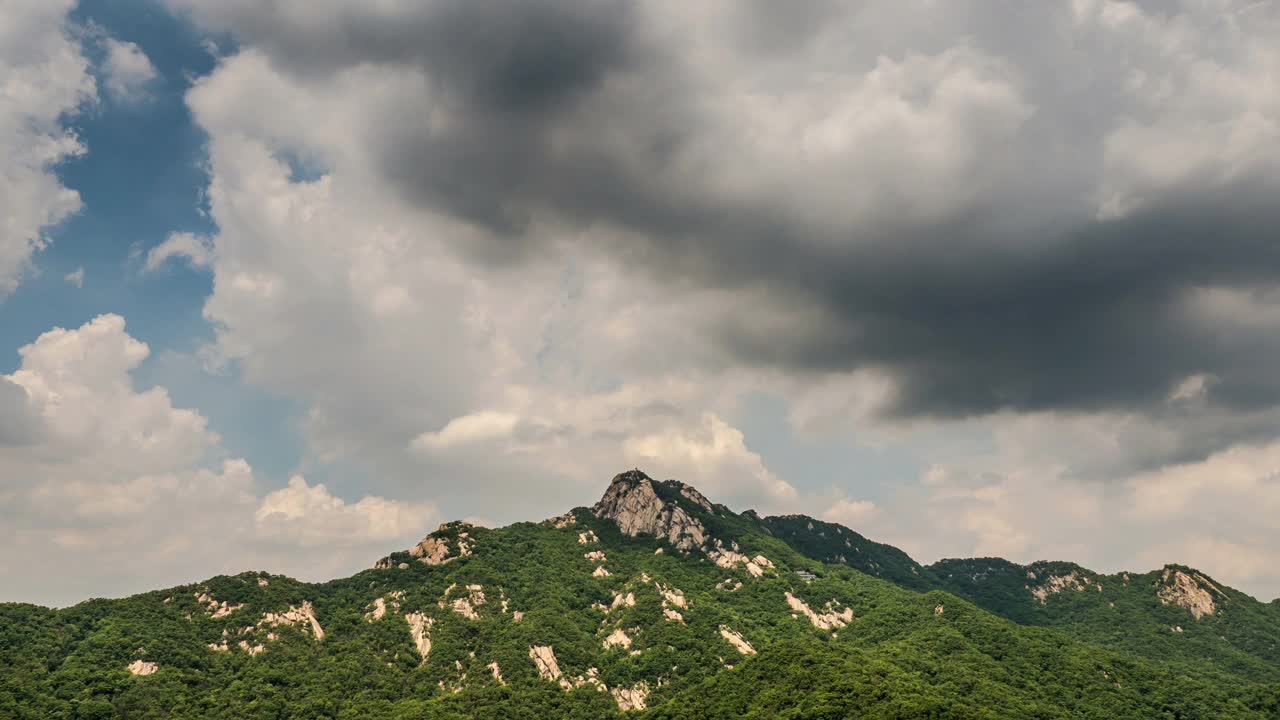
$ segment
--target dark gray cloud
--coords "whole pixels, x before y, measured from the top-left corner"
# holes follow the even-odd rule
[[[1002,410],[1071,410],[1150,409],[1163,405],[1177,384],[1188,376],[1205,372],[1218,378],[1209,391],[1216,401],[1248,411],[1280,402],[1280,381],[1261,359],[1280,357],[1280,340],[1256,327],[1208,326],[1188,308],[1198,287],[1266,288],[1280,279],[1280,247],[1272,230],[1280,216],[1257,186],[1247,182],[1218,192],[1180,198],[1123,220],[1084,224],[1036,251],[1020,244],[1004,250],[975,250],[980,242],[964,235],[982,231],[957,225],[937,230],[951,246],[802,260],[805,266],[776,257],[778,273],[791,273],[789,291],[810,297],[830,321],[792,336],[762,337],[748,325],[724,329],[725,340],[741,358],[810,371],[840,371],[868,365],[886,369],[901,381],[902,394],[895,408],[898,413],[962,416]]]
[[[368,154],[396,191],[416,203],[490,229],[491,239],[468,249],[484,262],[515,263],[562,240],[546,226],[626,229],[597,235],[597,248],[662,281],[753,290],[737,311],[707,319],[727,361],[820,375],[874,367],[897,379],[900,392],[889,412],[903,416],[969,416],[1008,410],[1165,412],[1171,391],[1190,375],[1211,375],[1210,403],[1245,414],[1280,406],[1280,345],[1272,327],[1249,322],[1208,322],[1194,300],[1206,288],[1262,291],[1280,282],[1277,194],[1280,180],[1273,133],[1250,134],[1249,116],[1275,127],[1280,95],[1265,84],[1264,30],[1277,24],[1276,10],[1232,9],[1251,21],[1224,30],[1186,7],[1078,3],[1077,8],[1009,3],[1002,14],[967,3],[921,6],[918,19],[890,3],[809,2],[783,14],[774,3],[740,3],[722,23],[674,5],[559,1],[477,3],[449,0],[392,12],[353,7],[298,23],[298,4],[228,3],[203,10],[266,51],[278,65],[306,78],[367,62],[420,68],[425,80],[422,97],[407,97],[368,140]],[[1219,74],[1209,81],[1167,51],[1176,44],[1185,57]],[[1204,151],[1213,139],[1232,134],[1234,149]],[[789,136],[782,128],[806,112],[815,116]],[[831,158],[804,148],[831,137]]]

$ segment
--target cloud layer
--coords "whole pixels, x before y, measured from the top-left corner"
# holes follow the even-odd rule
[[[1279,10],[1252,2],[830,2],[646,2],[346,3],[167,0],[204,29],[234,34],[239,48],[188,93],[189,108],[209,137],[209,209],[219,231],[207,241],[180,234],[152,252],[149,268],[180,254],[215,276],[204,314],[218,331],[214,352],[253,382],[305,406],[309,454],[387,495],[508,520],[589,500],[620,460],[701,483],[721,501],[771,510],[818,509],[869,524],[924,511],[940,531],[912,547],[926,557],[974,551],[1065,556],[1080,548],[1063,539],[1032,542],[1018,513],[1040,504],[1068,509],[1130,501],[1143,483],[1173,483],[1177,473],[1269,446],[1280,418],[1277,209],[1271,199],[1280,188]],[[940,451],[932,461],[974,481],[903,482],[919,502],[807,487],[773,473],[731,420],[754,395],[783,398],[795,431],[853,434],[903,448],[932,432],[979,435],[998,450]],[[1100,511],[1093,515],[1140,529],[1104,537],[1079,556],[1114,568],[1169,540],[1157,526]],[[1204,553],[1270,540],[1192,514],[1177,520]],[[290,488],[280,507],[318,507],[310,485]],[[973,509],[933,514],[962,487]],[[1270,472],[1262,454],[1248,465],[1259,483]],[[1064,526],[1089,528],[1083,509]],[[349,497],[355,480],[328,483]]]
[[[923,4],[910,13],[895,3],[811,3],[812,20],[781,23],[757,3],[647,4],[643,9],[546,1],[502,6],[450,2],[317,14],[310,4],[206,3],[174,0],[213,27],[238,32],[253,49],[227,64],[224,74],[254,63],[309,107],[326,110],[329,126],[306,131],[256,120],[281,148],[318,155],[322,164],[344,172],[356,163],[407,209],[440,214],[471,229],[452,239],[458,250],[484,263],[538,262],[560,245],[603,254],[676,291],[689,284],[738,291],[738,308],[700,318],[722,356],[719,361],[818,375],[872,369],[890,377],[896,390],[882,410],[901,416],[965,416],[1000,411],[1145,409],[1156,413],[1173,388],[1198,373],[1214,376],[1210,399],[1232,409],[1275,405],[1280,388],[1258,355],[1275,356],[1274,336],[1241,319],[1206,323],[1206,294],[1239,292],[1271,307],[1279,251],[1271,240],[1280,159],[1280,92],[1271,81],[1280,59],[1268,39],[1278,14],[1255,3],[1142,5],[1104,0],[993,11],[983,3]],[[354,91],[365,99],[359,110],[332,107]],[[349,138],[339,150],[322,135],[340,126]]]

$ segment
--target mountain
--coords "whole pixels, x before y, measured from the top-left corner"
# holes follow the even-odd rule
[[[92,600],[60,611],[22,604],[0,604],[0,718],[389,718],[1162,718],[1280,718],[1277,610],[1180,565],[1141,575],[1099,575],[1063,562],[1020,566],[1000,559],[948,560],[924,568],[898,549],[873,542],[847,528],[801,516],[763,517],[713,503],[691,486],[630,471],[614,477],[599,502],[548,520],[493,529],[447,522],[412,548],[390,554],[352,577],[314,584],[254,571],[116,600]]]
[[[1206,665],[1273,682],[1280,681],[1280,610],[1274,603],[1261,603],[1249,596],[1215,581],[1193,568],[1173,564],[1149,573],[1099,574],[1066,562],[1038,562],[1024,567],[998,558],[941,561],[927,568],[939,587],[966,599],[983,608],[1026,625],[1060,628],[1075,638],[1152,659],[1181,664],[1190,672]]]

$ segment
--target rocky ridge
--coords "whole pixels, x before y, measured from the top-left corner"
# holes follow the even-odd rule
[[[764,517],[714,504],[693,487],[631,470],[614,477],[598,503],[544,521],[491,530],[456,522],[443,524],[415,545],[382,558],[369,570],[344,582],[341,602],[293,581],[246,574],[242,583],[203,584],[172,593],[163,602],[200,628],[214,626],[223,635],[204,634],[199,641],[229,662],[273,662],[289,652],[332,651],[352,638],[351,617],[371,635],[359,639],[360,648],[380,648],[375,666],[417,668],[445,693],[455,695],[477,688],[547,682],[569,693],[583,692],[605,699],[623,713],[641,711],[670,697],[668,688],[689,672],[687,656],[674,657],[675,647],[710,649],[696,673],[716,672],[770,651],[781,637],[844,643],[875,624],[876,607],[850,585],[852,577],[878,576],[907,587],[946,588],[1010,618],[1021,612],[1037,624],[1047,624],[1066,610],[1097,612],[1100,602],[1132,625],[1134,604],[1116,593],[1144,593],[1168,642],[1186,643],[1220,630],[1235,597],[1200,572],[1175,566],[1132,580],[1128,574],[1102,576],[1066,562],[1020,565],[997,559],[949,561],[925,568],[894,548],[869,541],[847,528],[800,515]],[[933,592],[895,622],[921,615],[941,624],[971,616],[976,608],[948,595]],[[140,652],[115,661],[139,679],[172,671],[168,659]],[[555,568],[554,577],[542,577],[539,570],[512,580],[524,567]]]

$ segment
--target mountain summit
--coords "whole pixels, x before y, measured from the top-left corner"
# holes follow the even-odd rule
[[[457,522],[443,524],[411,548],[391,553],[355,576],[316,584],[260,573],[225,576],[118,600],[95,600],[59,611],[15,603],[0,607],[0,718],[568,718],[1113,717],[1260,718],[1280,716],[1280,612],[1183,565],[1106,576],[1063,561],[1020,565],[996,558],[950,560],[924,567],[896,548],[869,540],[848,528],[800,515],[764,517],[713,503],[693,487],[631,470],[615,476],[598,502],[550,519],[490,529]]]
[[[659,485],[641,471],[633,470],[615,476],[602,498],[592,509],[595,516],[614,521],[622,534],[631,537],[646,534],[665,539],[677,549],[686,550],[702,547],[706,539],[706,530],[700,522],[681,506],[675,495],[683,497],[708,512],[714,512],[713,506],[697,490],[674,481]]]

